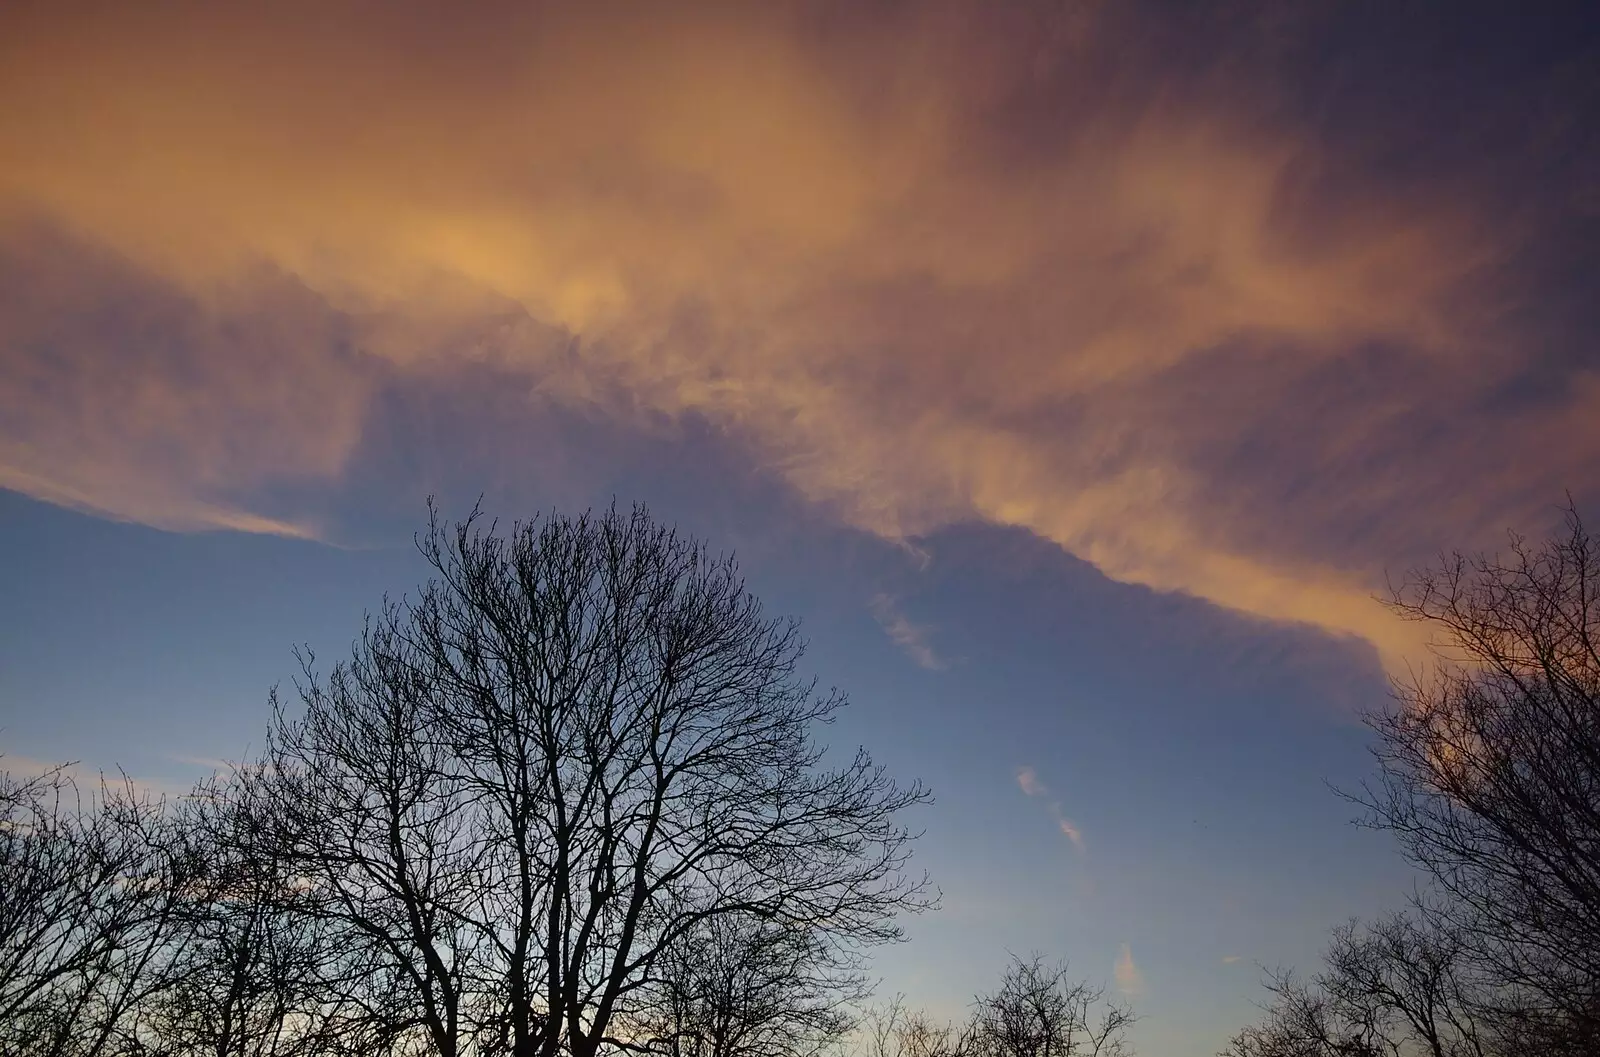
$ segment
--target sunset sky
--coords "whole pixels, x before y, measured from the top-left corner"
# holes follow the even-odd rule
[[[812,669],[855,701],[830,741],[860,743],[935,791],[917,856],[944,896],[876,966],[882,990],[955,1017],[1015,952],[1061,957],[1136,1005],[1140,1054],[1203,1057],[1254,1016],[1262,965],[1313,965],[1330,925],[1400,905],[1413,882],[1388,838],[1348,825],[1357,810],[1334,795],[1371,775],[1360,711],[1385,704],[1385,678],[1425,662],[1423,637],[1373,600],[1386,580],[1450,547],[1485,547],[1556,525],[1566,492],[1590,511],[1600,494],[1600,21],[1586,4],[1148,3],[15,3],[0,5],[0,744],[13,769],[70,759],[173,791],[261,745],[268,689],[294,675],[293,645],[346,650],[366,609],[416,586],[425,496],[462,515],[477,498],[503,519],[634,499],[739,558],[755,592],[805,623]]]

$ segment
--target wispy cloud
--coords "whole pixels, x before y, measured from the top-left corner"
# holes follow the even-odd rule
[[[1336,156],[1326,136],[1278,117],[1271,70],[1259,86],[1235,78],[1238,55],[1168,63],[1136,9],[1103,4],[1065,30],[1049,13],[983,20],[917,4],[840,14],[850,32],[821,32],[768,6],[658,5],[622,24],[594,6],[505,5],[464,27],[445,27],[394,4],[304,35],[280,5],[130,12],[107,6],[96,31],[45,6],[0,33],[0,334],[0,486],[150,524],[305,534],[384,432],[374,422],[392,385],[443,386],[475,369],[626,430],[709,421],[803,496],[852,525],[901,543],[966,520],[1028,529],[1118,579],[1373,643],[1393,660],[1418,643],[1370,597],[1385,567],[1407,556],[1526,518],[1600,458],[1600,384],[1549,363],[1551,401],[1498,408],[1489,398],[1527,368],[1502,350],[1545,346],[1516,296],[1478,296],[1521,232],[1495,230],[1488,211],[1426,180],[1391,187]],[[440,425],[443,444],[492,444],[526,403]],[[890,618],[885,627],[919,663],[938,663],[922,628]],[[1046,112],[1073,135],[1037,134]],[[1334,195],[1317,180],[1347,174]]]
[[[1052,809],[1057,813],[1056,822],[1060,831],[1077,849],[1081,853],[1085,851],[1085,847],[1082,833],[1071,820],[1059,814],[1059,805],[1052,804]]]
[[[113,767],[96,769],[78,761],[52,761],[11,753],[0,754],[0,772],[8,772],[16,779],[26,780],[57,772],[72,783],[86,797],[92,798],[102,786],[155,800],[176,798],[191,792],[192,784],[168,778],[154,779],[139,777]]]
[[[896,600],[887,594],[879,593],[870,602],[871,612],[888,637],[920,666],[930,670],[943,670],[946,666],[945,662],[934,649],[930,640],[931,629],[913,622],[901,611]]]
[[[1130,945],[1124,942],[1120,948],[1114,967],[1114,977],[1117,988],[1124,996],[1133,997],[1143,994],[1145,986],[1143,977],[1133,958]]]
[[[1047,791],[1032,767],[1022,766],[1017,769],[1016,778],[1020,789],[1026,796],[1033,797],[1044,796]]]
[[[1241,961],[1241,956],[1235,955],[1230,955],[1228,956],[1224,956],[1221,960],[1222,964],[1229,965],[1235,964]]]
[[[0,754],[0,771],[8,772],[17,778],[35,778],[57,771],[65,770],[69,773],[75,769],[71,761],[48,761],[10,753]]]
[[[167,756],[171,761],[199,769],[211,771],[221,774],[229,773],[240,765],[236,762],[215,757],[181,754],[175,754]]]
[[[1030,765],[1017,768],[1015,776],[1019,788],[1027,797],[1047,800],[1046,808],[1061,834],[1069,841],[1080,854],[1086,853],[1086,846],[1082,832],[1078,827],[1064,812],[1061,804],[1058,800],[1052,799],[1050,791]]]

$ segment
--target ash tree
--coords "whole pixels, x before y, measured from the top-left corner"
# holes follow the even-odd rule
[[[435,575],[413,598],[387,603],[369,620],[350,657],[323,675],[305,655],[297,708],[277,704],[264,757],[235,774],[227,797],[271,876],[296,879],[297,898],[284,904],[338,937],[319,976],[371,1051],[590,1057],[602,1048],[647,1049],[658,1043],[643,1027],[686,979],[685,946],[732,935],[763,945],[767,968],[792,978],[765,991],[827,1033],[828,988],[851,988],[863,952],[901,936],[895,915],[929,905],[926,881],[905,872],[912,837],[899,813],[927,799],[921,786],[897,784],[863,749],[836,760],[816,738],[846,702],[800,674],[804,645],[795,622],[766,614],[733,563],[647,516],[615,510],[572,517],[552,515],[502,531],[477,513],[451,526],[434,515],[417,544]]]

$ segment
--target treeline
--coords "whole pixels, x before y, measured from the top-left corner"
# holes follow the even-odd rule
[[[25,780],[0,773],[0,1054],[33,1057],[315,1057],[319,1056],[588,1057],[603,1052],[689,1057],[804,1057],[837,1047],[859,1029],[866,952],[901,935],[896,916],[932,905],[927,879],[906,872],[911,836],[899,815],[928,798],[920,785],[899,785],[864,751],[834,759],[815,736],[846,702],[799,673],[804,646],[795,623],[766,615],[732,564],[638,511],[542,519],[501,533],[477,515],[453,527],[433,518],[418,544],[434,575],[417,593],[370,616],[350,656],[323,673],[304,652],[292,708],[275,699],[263,753],[171,803],[150,802],[129,783],[80,792],[63,769]],[[985,1007],[991,1014],[943,1040],[972,1054],[1060,1057],[1113,1053],[1128,1016],[1039,962],[1018,962]],[[898,1010],[876,1022],[881,1057],[935,1057],[933,1029]]]
[[[1389,600],[1394,611],[1433,630],[1438,663],[1426,674],[1396,687],[1394,706],[1371,714],[1380,779],[1349,797],[1363,808],[1365,824],[1388,831],[1427,881],[1406,912],[1336,930],[1320,970],[1304,978],[1286,970],[1273,974],[1266,1017],[1234,1038],[1223,1057],[1575,1057],[1600,1054],[1600,546],[1569,506],[1565,535],[1538,545],[1514,536],[1505,555],[1456,556],[1407,578]]]
[[[434,575],[418,592],[371,615],[349,657],[324,672],[304,653],[292,708],[276,700],[262,753],[171,803],[149,801],[127,782],[80,792],[63,769],[26,779],[0,772],[0,1055],[24,1057],[366,1057],[581,1057],[621,1052],[679,1057],[807,1057],[842,1049],[879,1057],[1121,1057],[1133,1014],[1041,959],[1017,960],[962,1024],[941,1024],[896,1002],[863,1016],[868,952],[900,937],[899,917],[933,905],[927,880],[907,871],[912,836],[900,816],[928,798],[921,786],[897,784],[866,752],[833,759],[815,737],[845,702],[800,674],[804,646],[795,623],[766,615],[731,563],[635,510],[550,518],[498,532],[477,515],[456,526],[434,519],[417,542]],[[1506,556],[1455,557],[1409,577],[1390,598],[1396,612],[1435,631],[1439,663],[1372,715],[1379,779],[1352,795],[1369,825],[1389,831],[1428,882],[1404,913],[1339,928],[1318,971],[1274,973],[1262,1021],[1237,1034],[1222,1057],[1569,1057],[1600,1051],[1600,552],[1572,510],[1564,536],[1536,546],[1515,538]]]
[[[434,518],[418,542],[434,576],[417,594],[372,614],[350,656],[323,673],[305,654],[293,709],[276,702],[262,754],[170,805],[146,803],[129,788],[106,787],[81,803],[63,772],[0,787],[0,1052],[35,1056],[404,1054],[590,1057],[604,1049],[711,1055],[810,1053],[851,1027],[845,1006],[861,994],[863,952],[900,935],[895,916],[930,904],[927,882],[904,871],[910,844],[899,813],[927,799],[921,787],[897,785],[865,752],[826,759],[815,733],[845,702],[798,674],[803,645],[794,623],[766,615],[729,562],[636,511],[548,518],[498,533],[478,516],[451,527]]]

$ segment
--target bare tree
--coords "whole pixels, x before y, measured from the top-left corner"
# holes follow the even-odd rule
[[[303,890],[289,909],[331,933],[340,964],[328,970],[342,1005],[359,1012],[350,1029],[382,1049],[456,1056],[490,1033],[494,1014],[474,984],[499,935],[491,914],[477,914],[503,881],[488,872],[490,838],[482,833],[473,797],[453,767],[413,677],[417,657],[402,657],[392,624],[370,623],[350,663],[336,668],[326,681],[310,677],[302,685],[305,714],[294,718],[274,700],[276,718],[262,762],[236,770],[227,806],[241,820],[233,832],[260,836],[239,854],[266,858],[262,873],[293,880]],[[391,606],[383,620],[399,619]]]
[[[1390,605],[1399,615],[1431,626],[1436,665],[1396,688],[1396,708],[1371,715],[1382,782],[1353,798],[1368,808],[1367,824],[1396,833],[1406,854],[1433,882],[1427,897],[1416,901],[1413,914],[1337,932],[1323,972],[1308,984],[1283,974],[1270,986],[1276,998],[1264,1023],[1238,1035],[1228,1053],[1240,1057],[1395,1054],[1459,1057],[1592,1054],[1600,1050],[1600,621],[1600,551],[1570,504],[1563,535],[1537,546],[1513,534],[1507,555],[1450,555],[1435,567],[1414,572],[1391,594]]]
[[[653,972],[657,979],[643,991],[645,999],[617,1034],[630,1040],[627,1046],[675,1057],[814,1057],[841,1041],[855,1026],[846,1004],[866,997],[866,982],[851,952],[838,950],[816,931],[791,929],[748,914],[711,917],[664,953]]]
[[[871,1010],[864,1023],[864,1043],[867,1057],[971,1057],[973,1045],[970,1030],[934,1020],[923,1011],[908,1008],[902,996],[896,995],[886,1006]]]
[[[1495,1027],[1495,989],[1473,975],[1470,953],[1461,936],[1434,922],[1421,921],[1406,915],[1393,915],[1364,927],[1354,921],[1338,929],[1325,956],[1323,971],[1308,981],[1282,970],[1267,985],[1274,998],[1262,1023],[1236,1035],[1225,1057],[1490,1057],[1529,1052],[1508,1048]]]
[[[1362,798],[1371,811],[1370,823],[1397,834],[1408,857],[1430,875],[1445,897],[1441,904],[1483,970],[1517,993],[1521,1017],[1530,1017],[1529,997],[1592,1046],[1600,1043],[1600,549],[1569,506],[1564,535],[1537,547],[1513,535],[1507,555],[1451,556],[1436,568],[1414,573],[1393,593],[1392,608],[1404,617],[1425,622],[1438,632],[1436,670],[1398,688],[1398,707],[1372,716],[1384,781]]]
[[[126,780],[120,787],[102,781],[95,795],[83,796],[62,767],[26,781],[0,770],[0,1053],[45,1057],[96,1057],[132,1046],[144,1002],[160,987],[162,961],[183,938],[177,926],[178,909],[193,866],[173,843],[162,806],[140,796]]]
[[[1124,1057],[1131,1053],[1125,1032],[1136,1018],[1130,1010],[1106,1000],[1103,988],[1072,978],[1065,963],[1047,964],[1040,955],[1025,959],[1013,957],[995,991],[975,997],[971,1016],[963,1027],[939,1023],[920,1011],[908,1009],[900,997],[867,1017],[866,1049],[871,1057]]]
[[[974,1057],[1118,1057],[1126,1052],[1125,1031],[1135,1018],[1129,1010],[1105,1000],[1105,989],[1072,979],[1065,964],[1048,965],[1037,955],[1028,959],[1014,958],[996,991],[978,998],[970,1032]]]
[[[352,1049],[374,1052],[343,1000],[338,974],[344,967],[336,933],[310,909],[310,895],[297,878],[283,875],[281,862],[262,845],[262,837],[217,794],[217,782],[202,783],[181,806],[175,834],[189,845],[197,870],[185,892],[178,923],[181,939],[161,965],[162,980],[142,1004],[135,1045],[124,1049],[149,1057],[204,1054],[210,1057],[310,1057]]]
[[[1239,1031],[1219,1057],[1394,1057],[1399,1052],[1378,1036],[1376,1026],[1361,1019],[1345,1020],[1333,1007],[1333,1001],[1314,981],[1307,982],[1288,970],[1280,970],[1267,982],[1267,989],[1273,997],[1261,1021]]]
[[[633,1011],[648,1008],[675,951],[726,922],[760,922],[766,934],[847,951],[899,938],[895,913],[926,906],[925,883],[903,874],[911,837],[896,815],[926,798],[920,787],[899,787],[862,751],[832,766],[814,736],[845,702],[797,675],[804,645],[793,622],[767,617],[733,565],[635,510],[517,524],[504,536],[476,515],[451,528],[434,519],[418,545],[437,574],[413,600],[384,604],[347,660],[322,678],[307,657],[300,715],[279,706],[263,761],[235,775],[234,805],[270,842],[282,875],[304,878],[304,909],[340,934],[347,997],[387,1045],[457,1057],[466,1053],[590,1057],[603,1045],[638,1046],[619,1032]],[[790,963],[809,972],[809,954]]]

